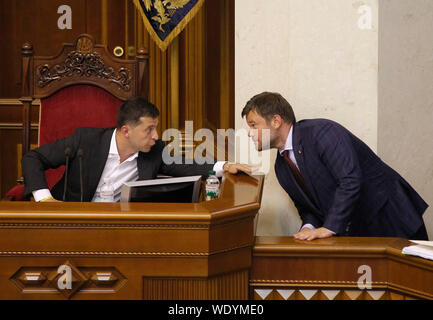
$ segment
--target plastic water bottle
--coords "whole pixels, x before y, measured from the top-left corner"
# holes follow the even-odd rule
[[[101,185],[100,194],[101,202],[114,202],[114,187],[112,183],[111,182],[110,178],[104,178],[104,182],[102,186]]]
[[[220,184],[219,180],[216,176],[216,175],[215,171],[209,171],[209,175],[207,179],[206,180],[206,188],[205,186],[206,194],[206,201],[217,199],[219,195],[220,188]]]

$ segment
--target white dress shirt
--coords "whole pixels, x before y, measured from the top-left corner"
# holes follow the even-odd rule
[[[137,164],[138,152],[132,155],[122,163],[120,163],[120,157],[118,152],[116,140],[115,138],[117,129],[115,129],[112,135],[108,157],[102,174],[99,181],[96,191],[91,202],[101,202],[100,194],[100,190],[105,178],[109,178],[114,188],[114,201],[116,202],[120,200],[121,188],[124,182],[135,181],[138,179],[138,173]],[[42,189],[31,192],[36,202],[37,202],[47,197],[52,196],[49,189]],[[225,161],[219,161],[214,164],[213,170],[216,172],[217,177],[221,177],[224,171],[223,168]]]
[[[106,178],[110,180],[114,188],[114,201],[116,202],[120,200],[121,188],[124,182],[135,181],[138,179],[137,161],[138,155],[138,151],[121,163],[120,162],[120,156],[118,152],[117,145],[115,137],[117,129],[115,129],[112,136],[110,146],[108,157],[102,174],[99,181],[96,191],[93,197],[92,202],[103,202],[100,196],[100,190]]]

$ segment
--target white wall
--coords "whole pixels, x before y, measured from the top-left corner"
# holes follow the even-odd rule
[[[368,0],[362,1],[346,0],[235,0],[235,77],[236,129],[247,127],[240,114],[247,101],[255,94],[265,91],[280,92],[292,104],[298,120],[305,118],[327,118],[340,122],[368,144],[373,150],[377,151],[378,77],[378,0]],[[273,168],[266,178],[261,211],[259,212],[257,235],[291,235],[299,230],[300,222],[297,212],[288,196],[277,182]],[[372,8],[372,30],[362,30],[358,26],[358,7],[367,4]],[[276,150],[272,154],[274,163]]]
[[[433,0],[381,0],[379,4],[380,14],[379,47],[379,97],[378,152],[382,159],[396,170],[417,190],[427,203],[433,206],[433,37]],[[430,237],[433,237],[433,210],[431,206],[425,213],[424,218]]]
[[[241,112],[247,101],[254,95],[263,91],[280,91],[284,96],[289,97],[289,39],[289,26],[288,22],[289,0],[235,0],[235,103],[236,107],[235,114],[235,129],[247,128],[245,120],[240,117]],[[272,164],[270,172],[266,177],[261,210],[259,212],[257,234],[280,235],[286,235],[294,232],[299,226],[300,220],[291,201],[276,179]],[[276,150],[272,154],[271,165],[275,160]]]

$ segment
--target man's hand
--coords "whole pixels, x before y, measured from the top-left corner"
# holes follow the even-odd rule
[[[40,203],[45,202],[62,202],[62,201],[54,199],[46,199],[48,200],[40,201]]]
[[[227,163],[229,162],[225,163],[223,167],[224,171],[226,171],[232,174],[236,174],[240,171],[247,173],[251,173],[258,169],[256,168],[245,164],[235,163]]]
[[[321,239],[331,237],[333,236],[333,233],[329,230],[323,227],[315,229],[311,229],[305,226],[302,230],[294,235],[294,239],[299,240],[305,240],[310,241],[316,239]]]

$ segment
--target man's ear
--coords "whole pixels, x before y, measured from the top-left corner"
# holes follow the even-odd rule
[[[273,116],[271,120],[271,125],[274,129],[278,129],[281,125],[282,123],[282,119],[280,115],[277,114]]]
[[[129,126],[125,125],[123,125],[120,130],[123,136],[128,138],[129,136],[129,130],[130,130]]]

